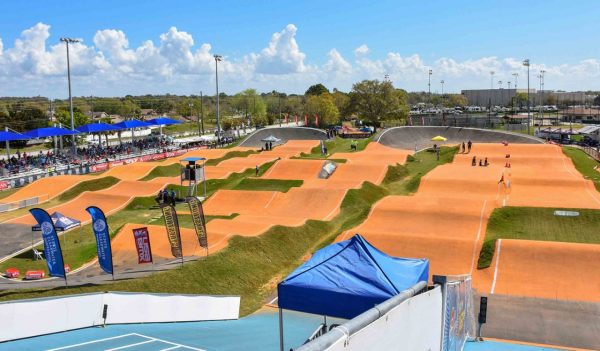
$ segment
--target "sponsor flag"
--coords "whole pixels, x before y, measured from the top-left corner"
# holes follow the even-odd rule
[[[315,124],[318,128],[319,124],[319,118],[318,114],[315,114]]]
[[[96,239],[98,260],[100,266],[106,273],[113,274],[113,269],[112,254],[109,230],[105,216],[102,210],[95,206],[91,206],[85,209],[91,215],[92,221],[92,228]]]
[[[308,126],[308,116],[309,115],[305,114],[304,119],[304,126]]]
[[[285,116],[284,123],[287,124],[288,122],[288,114],[287,113],[283,115]]]
[[[425,118],[422,116],[421,118],[422,126],[426,125],[425,124]]]
[[[200,246],[208,249],[207,235],[206,228],[206,224],[202,204],[196,197],[191,196],[186,199],[188,203],[193,222],[198,238]]]
[[[44,253],[47,263],[49,274],[51,276],[61,277],[66,279],[66,275],[60,243],[52,220],[49,214],[45,210],[38,208],[34,208],[29,210],[30,212],[39,224],[41,229],[44,246]]]
[[[164,220],[168,238],[171,248],[172,255],[176,258],[183,258],[182,248],[179,225],[177,216],[175,208],[172,205],[162,204],[161,207],[163,214]]]
[[[295,122],[297,126],[298,124],[298,116],[297,115],[293,116],[295,117]]]
[[[138,255],[138,264],[147,263],[152,263],[152,256],[148,229],[145,227],[141,228],[133,229],[133,234]]]

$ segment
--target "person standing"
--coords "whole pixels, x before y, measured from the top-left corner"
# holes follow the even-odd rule
[[[468,153],[470,153],[472,147],[472,143],[470,139],[467,144],[468,149]]]
[[[465,153],[466,150],[465,143],[463,140],[461,147],[462,147],[461,152],[461,153]]]
[[[175,189],[171,189],[170,200],[171,200],[171,204],[174,208],[176,205],[176,194],[174,190]]]
[[[255,170],[255,176],[258,177],[259,173],[259,167],[260,166],[256,165]]]

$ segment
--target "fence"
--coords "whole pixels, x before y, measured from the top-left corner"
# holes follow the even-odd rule
[[[49,200],[49,195],[47,194],[37,196],[17,201],[11,202],[5,203],[7,202],[2,202],[2,199],[0,199],[0,213],[11,211],[43,203]]]
[[[15,301],[0,303],[0,342],[107,324],[201,321],[210,320],[224,320],[237,319],[239,315],[240,296],[179,295],[111,292],[58,297]]]
[[[595,160],[600,162],[600,147],[595,148],[593,147],[587,146],[582,148],[586,154],[595,159]]]

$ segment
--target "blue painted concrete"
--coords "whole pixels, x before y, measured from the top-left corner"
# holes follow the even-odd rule
[[[548,348],[546,347],[533,346],[493,341],[486,341],[482,342],[468,342],[463,350],[468,351],[560,351],[565,349]]]

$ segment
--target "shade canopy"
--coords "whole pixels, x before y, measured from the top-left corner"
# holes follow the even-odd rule
[[[58,212],[55,212],[50,216],[52,220],[57,231],[64,231],[81,225],[81,222],[79,220],[68,217]],[[32,231],[41,231],[39,223],[32,227]]]
[[[429,271],[429,259],[415,259],[391,257],[375,248],[361,236],[357,234],[349,240],[330,245],[316,252],[312,258],[294,271],[278,285],[278,304],[280,308],[294,310],[309,313],[350,319],[422,281],[427,282]]]
[[[276,136],[271,135],[267,137],[261,140],[261,141],[266,142],[277,142],[281,141],[281,139],[274,137]]]
[[[79,134],[79,132],[57,127],[46,127],[44,128],[40,128],[28,131],[23,133],[23,135],[29,138],[45,138],[49,137],[58,136],[70,135]]]
[[[118,123],[114,124],[113,126],[123,129],[142,128],[146,128],[151,127],[154,125],[148,123],[137,120],[128,120]]]
[[[180,124],[183,122],[173,119],[164,117],[161,117],[157,118],[151,119],[147,121],[146,122],[152,125],[167,125]]]
[[[448,139],[439,135],[434,137],[430,140],[435,141],[445,141]]]
[[[19,140],[25,140],[30,138],[24,135],[8,131],[0,131],[0,142],[12,141]]]
[[[90,123],[92,124],[87,124],[76,128],[79,132],[86,133],[96,133],[110,131],[117,131],[123,129],[123,128],[116,127],[116,126],[104,123]]]

